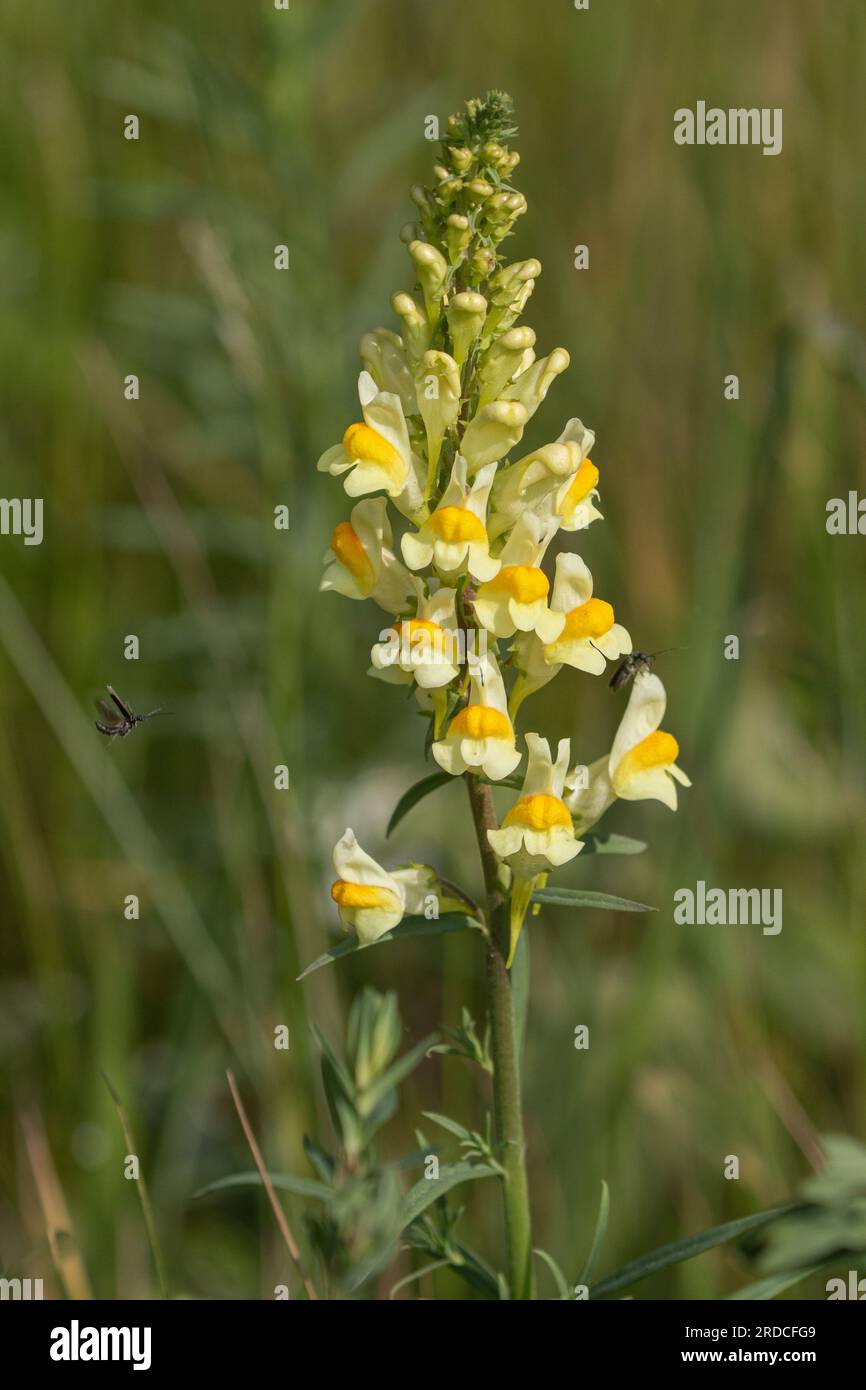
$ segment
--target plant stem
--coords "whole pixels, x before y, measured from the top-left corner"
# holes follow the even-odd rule
[[[526,1300],[533,1297],[530,1213],[521,1099],[520,1076],[510,975],[506,967],[509,933],[508,899],[500,883],[497,859],[487,839],[487,830],[496,826],[490,787],[471,774],[466,774],[468,793],[483,868],[491,933],[487,945],[487,987],[490,1012],[495,1126],[505,1175],[502,1185],[507,1249],[508,1279],[512,1299]]]

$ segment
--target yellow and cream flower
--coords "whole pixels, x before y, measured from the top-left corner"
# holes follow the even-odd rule
[[[543,642],[551,642],[558,638],[565,624],[565,614],[552,612],[548,604],[549,581],[540,566],[545,552],[557,529],[554,522],[545,528],[534,514],[527,512],[522,515],[509,536],[499,558],[501,568],[492,579],[481,584],[474,599],[474,610],[479,622],[498,638],[507,638],[517,632],[535,632]]]
[[[417,588],[412,576],[394,554],[392,533],[385,497],[364,498],[352,509],[350,521],[340,522],[334,529],[330,547],[324,558],[325,570],[319,587],[321,591],[334,591],[353,599],[371,598],[388,612],[396,614],[407,611],[416,595]]]
[[[411,684],[414,680],[422,689],[435,689],[446,685],[459,675],[460,652],[459,631],[453,588],[440,588],[425,599],[420,581],[416,580],[419,595],[417,616],[403,620],[380,634],[380,641],[371,649],[371,674],[390,683]]]
[[[642,671],[634,679],[630,699],[614,740],[609,759],[609,773],[611,785],[617,797],[627,800],[657,799],[674,811],[677,807],[677,782],[685,786],[691,786],[689,778],[676,764],[680,748],[675,738],[660,728],[666,706],[666,693],[660,678],[653,673]]]
[[[331,888],[331,897],[337,905],[344,929],[354,929],[360,942],[367,946],[398,925],[404,916],[423,913],[432,894],[438,901],[437,883],[434,871],[426,865],[411,865],[388,872],[360,847],[352,830],[348,828],[333,850],[333,864],[337,877]]]
[[[483,660],[473,663],[468,704],[458,712],[451,721],[444,739],[431,745],[433,756],[442,769],[453,775],[482,771],[491,780],[500,780],[515,770],[522,756],[516,748],[515,732],[507,714],[507,700],[504,683],[496,661],[492,654],[486,654]]]
[[[561,634],[553,642],[543,643],[534,633],[521,635],[514,645],[514,657],[519,675],[512,692],[511,713],[513,719],[524,698],[548,683],[565,665],[597,675],[604,674],[607,660],[613,660],[632,650],[631,638],[625,628],[615,622],[614,609],[608,602],[594,597],[592,576],[584,561],[574,553],[561,553],[556,560],[556,571],[550,609],[566,614]]]
[[[635,677],[629,702],[616,735],[611,753],[584,767],[578,766],[567,775],[565,801],[572,815],[576,833],[584,833],[592,828],[618,797],[628,800],[658,799],[673,810],[677,807],[676,781],[690,787],[690,781],[676,764],[678,745],[673,736],[659,729],[666,705],[666,695],[661,680],[653,674],[644,671]]]
[[[582,459],[575,473],[564,481],[552,498],[553,513],[559,520],[560,530],[571,532],[586,529],[595,519],[602,519],[602,514],[593,503],[598,496],[599,470],[588,456]]]
[[[530,453],[500,471],[495,481],[491,497],[490,535],[492,539],[507,531],[525,510],[533,510],[545,521],[556,514],[556,498],[567,495],[564,484],[570,486],[577,475],[583,461],[593,446],[596,436],[575,417],[569,420],[557,440]]]
[[[351,424],[346,430],[341,444],[326,451],[318,461],[318,470],[336,476],[346,475],[343,486],[349,496],[358,497],[384,490],[406,516],[419,512],[423,502],[423,465],[411,449],[406,421],[399,396],[392,392],[380,390],[368,371],[360,373],[358,385],[363,421]]]
[[[571,814],[562,798],[570,751],[569,739],[561,740],[558,746],[557,761],[553,763],[548,742],[534,732],[526,735],[528,764],[520,797],[506,815],[500,828],[487,831],[488,840],[497,855],[512,871],[510,945],[507,966],[511,965],[523,920],[537,877],[568,862],[579,853],[584,844],[575,837]]]
[[[410,568],[417,571],[426,568],[432,561],[442,575],[454,576],[466,570],[478,581],[489,580],[499,571],[500,561],[490,557],[486,526],[487,503],[497,464],[492,463],[480,469],[471,485],[467,481],[466,460],[459,454],[454,462],[450,481],[437,507],[416,533],[408,532],[402,538],[403,556]]]

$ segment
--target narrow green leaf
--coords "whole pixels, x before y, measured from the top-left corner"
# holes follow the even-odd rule
[[[471,1133],[468,1129],[449,1117],[433,1112],[422,1112],[425,1117],[436,1123],[463,1141],[471,1140]]]
[[[428,775],[412,785],[399,799],[390,818],[386,831],[386,837],[391,834],[414,806],[436,790],[458,780],[455,776],[443,771]],[[511,775],[495,782],[485,777],[480,779],[490,785],[520,790],[523,784],[522,777]],[[616,853],[638,853],[635,849],[629,850],[621,849],[606,851]],[[626,837],[609,836],[613,840],[625,840]],[[631,841],[635,845],[641,842]]]
[[[583,1285],[588,1284],[604,1241],[607,1229],[609,1214],[609,1191],[607,1183],[602,1179],[600,1203],[592,1243],[584,1265],[576,1282]]]
[[[423,799],[437,789],[458,780],[447,772],[439,771],[420,780],[411,786],[399,799],[390,818],[386,831],[386,837],[390,835],[411,809]]]
[[[327,1202],[332,1200],[334,1194],[332,1189],[323,1183],[290,1174],[272,1173],[268,1175],[274,1188],[288,1191],[297,1195]],[[211,1183],[193,1193],[193,1200],[220,1191],[238,1188],[263,1186],[262,1181],[257,1171],[248,1171],[228,1176]]]
[[[567,1300],[571,1299],[571,1293],[563,1273],[553,1257],[541,1248],[534,1248],[532,1252],[545,1263],[551,1272],[560,1300]]]
[[[419,1280],[427,1274],[442,1268],[450,1268],[450,1261],[446,1259],[441,1259],[423,1266],[419,1269],[402,1278],[393,1285],[388,1293],[389,1300],[393,1300],[397,1292],[410,1284]]]
[[[726,1297],[725,1301],[742,1301],[747,1300],[766,1301],[774,1298],[780,1293],[814,1273],[822,1266],[814,1265],[783,1274],[773,1275],[750,1284]]]
[[[482,929],[477,919],[463,913],[444,913],[437,919],[427,919],[421,916],[411,916],[404,918],[398,926],[371,943],[363,944],[354,935],[340,942],[312,962],[298,977],[299,981],[325,965],[356,952],[412,937],[436,936],[467,929]]]
[[[431,1045],[437,1038],[437,1034],[430,1034],[413,1048],[395,1061],[382,1076],[377,1078],[359,1097],[359,1112],[365,1116],[369,1114],[388,1091],[396,1089],[400,1084],[425,1057]]]
[[[533,893],[532,902],[547,905],[558,905],[576,908],[583,908],[630,912],[655,912],[656,908],[638,902],[607,894],[588,890],[577,890],[563,887],[538,889]]]
[[[738,1237],[750,1231],[769,1224],[799,1207],[799,1203],[789,1203],[784,1205],[716,1226],[697,1234],[658,1248],[628,1263],[590,1288],[590,1298],[603,1298],[652,1274],[687,1260]]]
[[[580,854],[580,859],[590,854],[633,855],[643,853],[647,847],[646,843],[633,838],[617,834],[599,835],[590,834],[585,836],[579,836],[583,841],[584,847]]]
[[[400,1221],[400,1228],[404,1229],[438,1199],[459,1184],[484,1178],[501,1176],[497,1170],[486,1164],[462,1161],[449,1165],[441,1166],[438,1179],[421,1178],[408,1192],[404,1201],[404,1209]]]

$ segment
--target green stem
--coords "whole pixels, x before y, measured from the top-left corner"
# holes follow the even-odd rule
[[[469,773],[465,778],[483,867],[491,931],[487,947],[487,985],[491,1027],[495,1128],[505,1174],[502,1186],[507,1249],[508,1281],[512,1298],[524,1300],[533,1298],[530,1210],[521,1099],[520,1075],[510,972],[506,968],[509,934],[509,904],[499,879],[499,865],[487,838],[487,830],[496,827],[491,788]]]

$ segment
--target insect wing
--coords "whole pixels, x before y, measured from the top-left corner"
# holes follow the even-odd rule
[[[107,701],[100,697],[94,699],[94,704],[100,717],[100,722],[108,729],[113,731],[122,727],[127,722]]]
[[[131,710],[122,700],[117,694],[115,690],[110,685],[106,687],[112,699],[119,710],[124,722],[134,722],[134,716]]]

